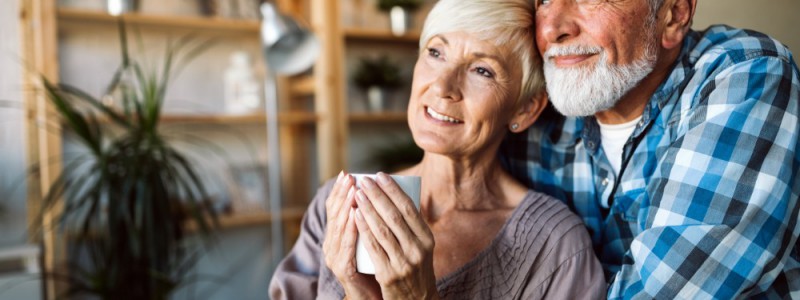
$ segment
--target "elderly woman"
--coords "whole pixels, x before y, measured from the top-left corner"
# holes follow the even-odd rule
[[[454,299],[522,299],[545,298],[563,299],[602,298],[606,288],[602,271],[583,223],[557,200],[528,189],[502,169],[496,153],[505,134],[522,132],[534,122],[546,104],[539,58],[535,49],[531,0],[441,0],[434,6],[425,23],[420,43],[421,50],[415,67],[408,113],[408,122],[416,144],[426,152],[420,164],[397,174],[421,176],[423,182],[419,212],[389,176],[379,173],[376,180],[364,179],[359,189],[355,188],[353,176],[341,173],[335,181],[324,185],[310,205],[297,243],[275,272],[270,288],[272,299],[358,299],[362,298],[413,299],[449,298]],[[375,276],[357,273],[355,261],[357,235],[362,235],[376,270]]]

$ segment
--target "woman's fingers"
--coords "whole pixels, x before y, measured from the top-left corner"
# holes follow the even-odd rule
[[[332,208],[335,202],[335,195],[337,195],[340,188],[340,183],[342,179],[344,176],[344,172],[340,171],[335,182],[334,183],[333,187],[325,202],[326,211],[328,212],[333,211]]]
[[[338,209],[336,220],[329,221],[334,223],[337,229],[337,232],[341,232],[344,228],[348,220],[350,211],[352,209],[349,204],[353,199],[355,191],[355,187],[351,186],[348,190],[346,196],[342,198]]]
[[[350,208],[350,204],[349,203],[353,201],[353,195],[355,191],[354,181],[351,175],[345,174],[339,184],[340,188],[336,195],[331,195],[334,199],[331,207],[331,211],[328,215],[330,219],[327,221],[328,225],[332,227],[337,235],[341,233],[347,219]]]
[[[412,200],[389,175],[379,172],[377,175],[377,182],[381,188],[402,214],[409,228],[413,233],[413,234],[421,239],[432,239],[432,233],[429,227],[422,217],[417,207]]]
[[[325,204],[326,210],[326,215],[330,218],[338,212],[341,204],[341,199],[347,191],[346,187],[344,182],[348,175],[342,171],[339,174],[327,199]]]
[[[386,266],[391,264],[389,257],[384,249],[385,249],[378,240],[365,217],[363,214],[364,207],[362,207],[359,202],[359,208],[355,210],[355,219],[359,236],[362,240],[362,242],[367,250],[375,268],[377,274],[386,272]],[[361,191],[357,192],[357,197]]]
[[[356,246],[358,235],[358,231],[355,218],[355,209],[351,208],[349,211],[348,217],[342,239],[343,257],[352,257],[353,267],[355,267]]]
[[[375,210],[377,214],[391,231],[396,239],[405,251],[414,245],[415,235],[409,228],[407,219],[403,215],[401,211],[383,190],[370,178],[364,178],[362,181],[362,190],[368,200],[367,201]],[[356,198],[357,201],[366,199]],[[362,203],[358,202],[360,208]]]
[[[389,224],[377,210],[375,205],[377,201],[368,197],[363,190],[358,190],[356,194],[359,210],[373,235],[378,241],[381,246],[392,258],[402,254],[404,249],[400,244],[401,241],[408,244],[413,244],[413,241],[403,240],[409,238],[409,232],[407,227],[397,213],[392,214],[393,224]],[[397,224],[399,220],[400,224]]]
[[[326,214],[327,220],[326,237],[339,237],[343,235],[347,224],[349,212],[351,209],[348,201],[353,201],[354,193],[354,189],[352,177],[348,174],[342,172],[335,183],[331,193],[326,201]],[[338,238],[326,238],[323,244],[323,248],[326,253],[326,257],[332,262],[337,261],[343,248],[342,239]]]

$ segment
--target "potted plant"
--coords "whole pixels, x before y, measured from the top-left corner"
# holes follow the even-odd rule
[[[89,296],[102,299],[165,299],[180,286],[187,283],[187,277],[197,259],[199,248],[187,242],[187,222],[192,221],[201,237],[207,237],[217,223],[216,213],[208,202],[209,197],[194,165],[184,154],[173,147],[159,129],[160,114],[167,88],[179,69],[209,45],[209,41],[199,42],[183,39],[169,46],[160,70],[147,71],[128,55],[124,23],[119,23],[122,54],[122,63],[112,79],[108,91],[117,97],[114,102],[119,110],[107,106],[103,101],[67,84],[57,84],[42,78],[48,101],[54,106],[66,132],[70,132],[87,151],[84,157],[65,163],[65,171],[57,178],[44,197],[40,220],[48,213],[57,213],[55,226],[69,237],[67,261],[70,274],[52,274],[68,281],[68,289],[63,297]]]
[[[369,111],[377,112],[385,110],[388,94],[392,90],[402,85],[403,81],[401,77],[399,66],[388,58],[388,56],[384,55],[374,59],[370,58],[361,58],[353,76],[354,83],[367,94],[367,106]]]
[[[381,11],[388,12],[390,17],[390,26],[392,33],[396,36],[404,35],[411,27],[411,14],[419,8],[422,4],[422,0],[378,0],[378,7]]]

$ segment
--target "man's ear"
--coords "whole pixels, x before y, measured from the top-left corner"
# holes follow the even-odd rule
[[[666,49],[672,49],[682,45],[684,37],[691,28],[692,20],[695,12],[697,0],[666,0],[663,5],[658,14],[661,18],[662,15],[665,23],[661,44]]]
[[[516,133],[524,131],[536,121],[546,106],[547,106],[548,100],[546,92],[542,92],[536,95],[535,95],[529,100],[523,100],[524,103],[521,103],[519,108],[512,118],[509,127],[512,132]],[[513,124],[517,124],[517,126],[513,126]]]

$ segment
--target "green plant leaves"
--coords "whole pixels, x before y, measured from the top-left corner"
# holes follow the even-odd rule
[[[400,67],[394,62],[390,60],[388,56],[384,55],[374,59],[366,58],[362,58],[353,76],[353,79],[356,85],[363,89],[365,89],[371,86],[376,86],[390,88],[395,88],[401,86],[403,82],[401,75]]]
[[[66,295],[92,294],[104,299],[166,299],[176,287],[180,286],[198,258],[187,244],[186,222],[190,220],[195,223],[201,236],[208,236],[218,224],[216,213],[208,202],[210,197],[193,164],[167,141],[158,126],[166,92],[178,64],[185,64],[208,48],[213,42],[203,41],[196,43],[188,37],[168,46],[164,63],[158,70],[146,70],[128,55],[125,26],[120,20],[120,39],[123,59],[107,88],[107,95],[116,98],[123,111],[118,111],[106,105],[102,101],[75,87],[53,83],[42,77],[48,101],[52,103],[63,123],[89,151],[84,158],[67,164],[63,173],[55,181],[45,196],[39,220],[58,206],[62,207],[57,226],[71,236],[69,290]]]

